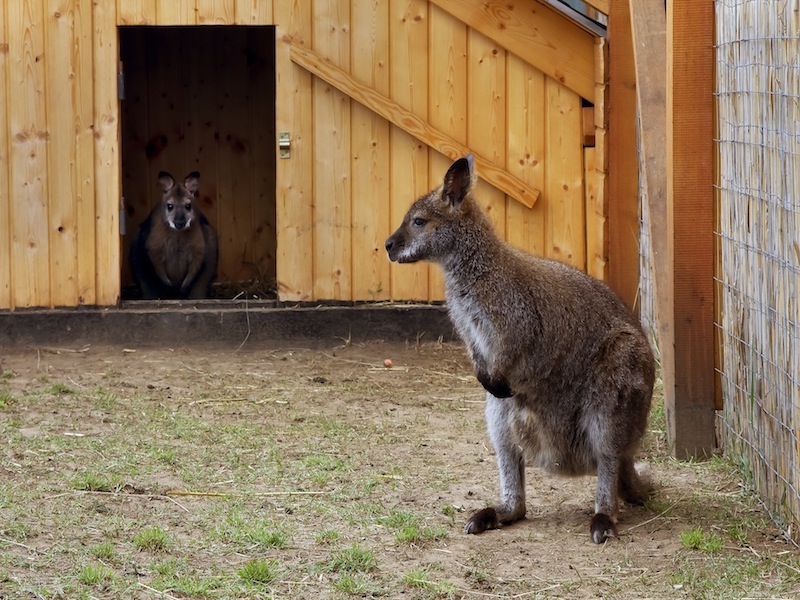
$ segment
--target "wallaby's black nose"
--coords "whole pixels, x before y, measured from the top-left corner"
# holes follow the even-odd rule
[[[394,243],[390,237],[385,243],[385,248],[387,251],[387,252],[391,250],[394,244]]]

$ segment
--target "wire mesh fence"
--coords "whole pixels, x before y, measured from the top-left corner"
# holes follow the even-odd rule
[[[800,323],[800,109],[800,0],[715,0],[719,173],[717,300],[720,349],[719,369],[723,395],[722,436],[726,454],[737,461],[776,520],[793,539],[800,539]]]

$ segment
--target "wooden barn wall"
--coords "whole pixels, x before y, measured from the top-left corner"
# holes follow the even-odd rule
[[[118,302],[121,284],[120,199],[122,180],[119,109],[117,95],[118,25],[276,25],[276,131],[292,135],[291,159],[276,159],[276,260],[279,293],[284,300],[439,300],[443,284],[437,270],[426,265],[393,265],[386,260],[383,243],[414,198],[437,185],[451,160],[291,60],[292,49],[307,48],[422,121],[541,192],[531,209],[481,180],[479,193],[498,230],[515,245],[583,267],[603,263],[602,196],[602,159],[594,171],[583,145],[582,98],[594,102],[596,45],[593,39],[553,11],[531,0],[492,0],[481,3],[460,0],[119,0],[115,3],[86,0],[26,0],[0,4],[0,154],[0,307],[110,305]]]
[[[595,58],[598,54],[594,39],[549,9],[534,2],[511,2],[521,10],[508,17],[507,3],[458,0],[376,2],[372,0],[319,0],[292,3],[291,20],[275,17],[285,28],[279,42],[279,58],[300,47],[311,50],[312,59],[334,67],[455,141],[542,192],[531,209],[481,180],[478,193],[499,232],[514,244],[537,253],[562,260],[603,276],[605,263],[602,234],[605,210],[593,152],[583,153],[582,97],[594,103],[596,89]],[[283,299],[438,300],[443,297],[442,278],[436,266],[389,264],[382,245],[414,199],[437,185],[452,160],[362,104],[309,69],[280,59],[278,91],[278,130],[292,133],[292,160],[278,160],[278,285]],[[281,176],[281,172],[310,173],[311,177]]]

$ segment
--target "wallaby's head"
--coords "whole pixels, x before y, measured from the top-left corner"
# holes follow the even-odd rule
[[[162,201],[162,206],[164,218],[169,227],[176,230],[188,229],[196,218],[196,214],[193,207],[195,200],[195,195],[198,189],[200,175],[197,171],[187,175],[182,186],[169,173],[161,171],[158,176],[158,182],[163,192]]]
[[[478,227],[485,227],[488,223],[476,201],[472,197],[471,192],[475,183],[474,160],[471,154],[455,161],[448,170],[441,185],[415,201],[406,214],[401,225],[386,241],[385,246],[390,260],[402,263],[410,263],[422,260],[441,262],[451,255],[458,242],[462,240]]]

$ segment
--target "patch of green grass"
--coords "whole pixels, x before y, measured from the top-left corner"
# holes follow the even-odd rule
[[[0,375],[0,379],[6,380],[11,379],[14,375],[13,371],[9,370],[4,370]]]
[[[67,395],[76,394],[75,390],[64,384],[56,382],[50,385],[45,391],[50,394],[57,395]]]
[[[335,542],[339,539],[340,535],[338,531],[330,529],[326,529],[319,532],[315,535],[315,541],[319,544],[331,544]]]
[[[373,551],[369,549],[363,548],[357,545],[334,552],[330,559],[326,565],[326,570],[335,572],[356,573],[363,573],[371,571],[377,567],[377,560]]]
[[[372,581],[369,577],[362,573],[342,573],[333,583],[333,588],[345,594],[352,596],[369,597],[382,594],[376,582]]]
[[[379,522],[395,532],[395,538],[398,542],[411,543],[415,543],[447,537],[447,531],[441,527],[430,527],[425,525],[423,519],[419,516],[409,511],[391,511],[389,515],[379,520]]]
[[[401,582],[405,586],[424,590],[436,598],[454,598],[456,590],[454,585],[448,582],[438,582],[431,579],[429,570],[425,569],[413,569],[407,573],[402,577]]]
[[[95,392],[94,397],[97,407],[104,410],[112,410],[118,403],[118,398],[114,393],[99,387]]]
[[[239,508],[235,508],[227,517],[223,526],[217,530],[216,535],[225,541],[239,545],[244,549],[251,550],[255,547],[260,549],[283,548],[288,545],[290,535],[285,525],[271,520],[265,520],[256,515],[245,512]]]
[[[17,400],[12,393],[6,390],[0,390],[0,408],[5,408],[13,404]]]
[[[706,533],[699,527],[685,531],[680,534],[680,540],[683,546],[689,549],[697,550],[701,552],[712,553],[717,552],[722,549],[723,545],[722,539],[714,533]]]
[[[102,473],[98,473],[90,471],[85,471],[78,474],[73,480],[72,485],[73,489],[85,491],[113,492],[118,490],[122,482],[121,478],[115,475],[109,475]]]
[[[169,545],[167,533],[161,528],[156,526],[146,528],[138,532],[134,537],[133,542],[135,547],[140,550],[145,550],[155,552],[165,552]]]
[[[173,466],[177,464],[176,456],[175,451],[171,449],[159,448],[152,448],[149,452],[150,456],[155,460],[160,463]]]
[[[310,478],[316,485],[323,486],[327,484],[338,474],[344,473],[348,470],[345,462],[340,458],[322,454],[315,454],[304,457],[301,462],[308,473]]]
[[[107,566],[100,564],[89,564],[82,569],[78,575],[78,581],[84,585],[93,586],[99,586],[111,582],[115,577],[115,572]]]
[[[97,544],[90,548],[90,554],[95,558],[102,561],[112,561],[115,555],[114,545],[110,542],[106,541]]]
[[[280,574],[280,569],[277,561],[269,561],[262,559],[254,559],[249,561],[237,570],[238,576],[246,582],[252,584],[267,585],[277,580]]]

